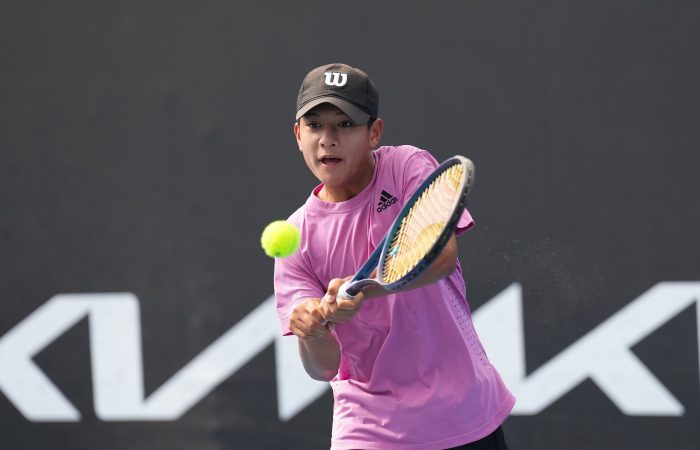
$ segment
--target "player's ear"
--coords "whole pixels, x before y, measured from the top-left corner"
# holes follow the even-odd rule
[[[293,130],[300,152],[302,149],[301,150],[301,145],[300,128],[299,121],[294,122]]]
[[[376,148],[380,143],[383,130],[384,123],[382,119],[377,118],[370,127],[370,148]]]

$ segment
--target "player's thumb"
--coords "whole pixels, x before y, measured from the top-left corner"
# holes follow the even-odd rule
[[[327,291],[323,298],[326,303],[335,303],[337,294],[340,287],[345,280],[336,278],[337,279],[332,279],[329,283]]]

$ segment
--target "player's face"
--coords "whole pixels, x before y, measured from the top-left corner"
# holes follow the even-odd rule
[[[298,145],[310,170],[324,185],[323,193],[328,201],[342,201],[353,197],[368,185],[372,178],[374,169],[374,159],[371,152],[379,143],[383,126],[383,122],[378,118],[369,128],[366,124],[356,125],[341,110],[330,104],[322,104],[310,111],[293,127]]]

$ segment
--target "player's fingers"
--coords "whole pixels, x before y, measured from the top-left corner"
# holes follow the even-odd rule
[[[322,300],[327,303],[334,303],[336,300],[336,296],[340,287],[343,283],[345,279],[335,278],[330,281],[328,286],[327,291]]]
[[[295,323],[290,323],[290,330],[294,335],[298,337],[303,338],[307,337],[307,332],[305,328]]]
[[[308,299],[296,306],[290,319],[290,330],[294,334],[300,337],[306,337],[316,335],[320,335],[324,333],[323,317],[318,299]]]
[[[298,317],[299,317],[306,321],[310,319],[320,322],[323,318],[321,314],[320,309],[323,304],[322,299],[318,299],[312,298],[304,301],[301,305],[301,309],[299,312]]]
[[[301,338],[305,338],[322,336],[326,331],[325,327],[319,323],[315,321],[300,321],[290,325],[290,331],[295,335]]]
[[[358,310],[364,299],[364,295],[360,292],[352,299],[345,299],[341,298],[337,299],[337,307],[341,310],[346,310],[353,311]]]
[[[317,308],[309,314],[309,319],[310,325],[316,327],[322,325],[323,321],[324,321],[326,316],[323,311],[322,306],[320,306]]]
[[[332,319],[333,314],[337,311],[338,307],[337,308],[337,303],[329,303],[324,301],[320,303],[319,307],[319,311],[323,321],[333,320]]]
[[[311,337],[319,337],[328,334],[329,330],[325,321],[318,320],[314,319],[311,323],[308,324],[308,329],[307,334]]]
[[[340,287],[344,282],[344,279],[340,278],[333,278],[329,283],[327,291],[327,294],[334,295],[336,295]]]
[[[296,319],[298,326],[305,327],[312,327],[319,326],[323,320],[323,316],[319,306],[315,304],[313,305],[307,305],[305,309],[301,312],[295,315],[293,318]]]
[[[355,310],[356,308],[356,304],[354,300],[346,299],[339,299],[337,300],[338,310],[344,311],[348,311]]]

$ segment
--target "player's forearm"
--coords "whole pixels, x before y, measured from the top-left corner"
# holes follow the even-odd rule
[[[338,344],[331,332],[319,337],[298,338],[299,346],[299,351],[302,362],[306,371],[313,379],[321,381],[329,381],[337,374],[340,363],[340,349]]]
[[[455,235],[452,236],[440,254],[424,273],[406,287],[412,289],[428,285],[440,280],[452,274],[456,270],[457,254],[457,241]]]

